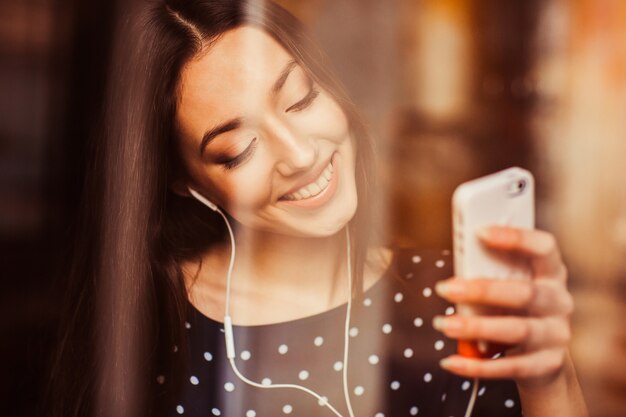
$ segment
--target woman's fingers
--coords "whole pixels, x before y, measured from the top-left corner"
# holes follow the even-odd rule
[[[556,373],[563,367],[566,351],[560,347],[553,349],[548,349],[520,355],[502,357],[497,359],[482,359],[466,358],[459,355],[453,355],[443,359],[439,362],[443,368],[462,376],[483,378],[488,379],[510,378],[518,380],[526,380],[536,378],[544,378]]]
[[[462,340],[483,340],[508,345],[517,345],[521,351],[528,352],[540,349],[565,346],[569,343],[571,336],[569,325],[566,319],[556,316],[543,319],[518,317],[512,316],[503,317],[469,316],[456,315],[452,316],[438,316],[433,319],[433,327],[449,337]]]
[[[495,226],[491,226],[480,230],[478,235],[482,242],[491,249],[518,253],[528,257],[530,259],[535,277],[547,277],[561,280],[565,280],[567,276],[565,268],[562,262],[560,252],[556,240],[552,234],[544,231],[533,229],[522,229],[507,227]]]
[[[571,337],[569,319],[573,309],[573,301],[565,285],[567,274],[554,237],[549,233],[537,230],[526,230],[507,227],[488,227],[479,233],[480,238],[487,248],[505,254],[528,259],[533,268],[533,279],[528,280],[506,279],[465,279],[453,278],[439,282],[436,286],[437,293],[451,303],[502,308],[520,315],[496,316],[475,316],[471,315],[439,316],[432,322],[435,328],[450,337],[461,340],[480,340],[514,346],[506,357],[493,360],[487,359],[467,358],[456,354],[441,361],[442,367],[462,376],[484,378],[511,378],[520,381],[525,380],[534,381],[554,375],[563,367],[566,349]]]
[[[573,299],[562,283],[551,279],[518,280],[476,279],[466,279],[453,278],[436,283],[435,291],[442,297],[453,303],[462,304],[472,304],[506,308],[516,310],[523,310],[532,316],[541,316],[554,314],[561,315],[570,315],[573,310]]]

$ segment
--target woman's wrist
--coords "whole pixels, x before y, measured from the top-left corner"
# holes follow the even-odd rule
[[[525,417],[540,417],[557,415],[567,417],[588,417],[588,413],[576,374],[574,366],[569,354],[567,352],[563,364],[559,370],[550,375],[540,378],[516,380],[517,385]]]

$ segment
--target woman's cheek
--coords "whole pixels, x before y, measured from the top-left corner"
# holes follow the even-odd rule
[[[271,193],[270,182],[267,180],[270,176],[261,174],[262,168],[255,165],[251,160],[241,166],[233,170],[226,175],[229,177],[222,182],[225,202],[232,216],[236,218],[263,207],[271,199]]]
[[[326,94],[321,94],[318,98],[318,102],[314,104],[307,118],[309,130],[315,136],[322,139],[327,139],[337,143],[341,142],[347,138],[350,132],[348,120],[344,113],[337,103]]]

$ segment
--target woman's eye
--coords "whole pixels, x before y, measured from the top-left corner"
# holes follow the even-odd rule
[[[252,155],[256,147],[257,142],[257,138],[254,138],[246,149],[234,158],[228,157],[227,156],[217,157],[215,162],[220,165],[222,165],[224,169],[229,170],[233,169],[247,161]]]
[[[296,112],[304,109],[310,106],[317,97],[319,95],[319,91],[315,87],[311,86],[310,90],[304,98],[291,106],[284,111],[287,112]]]

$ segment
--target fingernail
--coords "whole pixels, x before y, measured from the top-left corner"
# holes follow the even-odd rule
[[[453,334],[463,329],[462,328],[461,322],[454,317],[436,316],[433,320],[432,324],[435,329],[439,331],[445,331]]]
[[[437,282],[435,285],[435,290],[437,294],[442,295],[446,295],[449,291],[449,287],[448,283],[444,282]]]
[[[477,230],[476,233],[478,237],[479,238],[483,240],[488,240],[492,238],[492,232],[491,227],[487,226],[486,227],[482,227]]]
[[[465,290],[464,286],[457,282],[441,281],[436,283],[435,287],[435,291],[441,296],[458,295],[463,294]]]
[[[433,320],[432,324],[435,329],[439,331],[443,331],[445,327],[446,323],[446,319],[444,317],[440,316],[435,316]]]
[[[450,369],[452,366],[452,361],[451,359],[446,357],[446,358],[441,359],[439,362],[440,366],[445,369]]]

